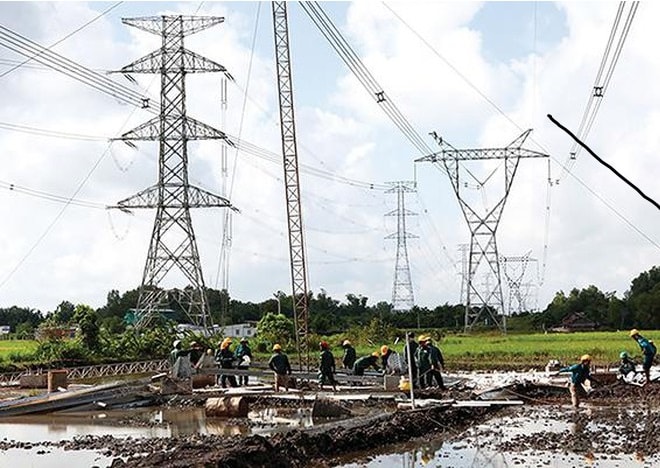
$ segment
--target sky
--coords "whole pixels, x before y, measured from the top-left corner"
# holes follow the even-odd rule
[[[520,161],[499,226],[497,240],[500,256],[530,258],[524,274],[527,307],[544,309],[557,292],[594,285],[621,298],[634,277],[656,265],[660,249],[660,219],[656,209],[583,151],[571,162],[572,140],[546,117],[548,113],[575,132],[585,113],[617,11],[617,2],[357,2],[320,3],[382,88],[432,150],[439,148],[428,133],[435,132],[456,148],[504,147],[527,129],[534,129],[524,146],[550,157]],[[25,58],[0,46],[0,217],[0,307],[23,306],[51,312],[62,300],[101,307],[109,290],[127,291],[140,285],[154,218],[154,210],[136,210],[131,214],[105,208],[157,182],[157,142],[140,142],[135,149],[109,140],[152,118],[150,113],[119,101],[73,79],[31,63],[12,69]],[[290,3],[289,22],[299,157],[302,205],[309,288],[343,301],[347,293],[366,296],[371,304],[392,299],[396,242],[384,238],[396,230],[395,218],[384,215],[396,208],[396,197],[380,189],[385,182],[416,180],[417,192],[406,197],[406,208],[418,215],[408,217],[408,252],[416,305],[432,307],[461,301],[461,246],[469,242],[470,231],[446,173],[430,162],[413,162],[424,156],[391,122],[297,4]],[[191,75],[186,81],[188,115],[276,154],[281,154],[271,10],[266,2],[0,2],[1,25],[36,42],[82,65],[101,72],[116,70],[159,47],[159,37],[122,24],[121,18],[172,14],[224,16],[224,23],[186,38],[186,47],[224,65],[232,75],[224,124],[220,104],[220,74]],[[659,42],[657,2],[641,2],[586,140],[592,149],[652,197],[657,197],[660,108],[660,58],[651,45]],[[235,300],[260,302],[291,289],[282,162],[229,148],[227,194],[240,212],[233,217],[228,289]],[[483,217],[503,195],[502,164],[472,162],[462,174],[460,196]],[[194,209],[193,219],[206,285],[218,289],[222,283],[219,261],[222,233],[222,209]],[[190,183],[221,194],[220,143],[207,141],[190,143]],[[159,80],[153,75],[134,75],[135,85],[119,75],[108,76],[158,101]],[[510,262],[510,276],[520,274],[521,263]],[[337,175],[355,182],[337,182]]]

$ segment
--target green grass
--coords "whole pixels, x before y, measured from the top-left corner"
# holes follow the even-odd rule
[[[442,351],[447,367],[452,370],[471,369],[528,369],[532,367],[543,368],[550,359],[557,359],[566,364],[577,362],[582,354],[591,354],[594,365],[603,366],[618,362],[620,352],[625,350],[631,355],[640,358],[641,354],[639,347],[629,336],[627,331],[619,332],[596,332],[539,334],[510,334],[505,336],[498,334],[448,335],[439,341],[435,341]],[[358,356],[363,356],[377,350],[381,346],[357,345]],[[660,344],[660,331],[642,331],[644,336]],[[389,343],[381,343],[390,345],[398,352],[402,352],[403,342],[393,346]],[[333,352],[336,357],[343,355],[340,347],[334,347]]]
[[[0,340],[0,361],[12,361],[14,357],[33,353],[37,349],[38,342],[34,340]]]

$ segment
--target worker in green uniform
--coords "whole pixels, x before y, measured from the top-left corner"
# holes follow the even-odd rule
[[[333,391],[337,391],[336,386],[336,382],[334,377],[335,369],[335,363],[333,353],[329,350],[329,346],[326,341],[322,341],[318,344],[321,351],[319,359],[319,381],[320,389],[323,390],[323,387],[326,381],[332,386]]]
[[[415,353],[415,359],[418,375],[419,388],[423,389],[427,387],[429,382],[428,375],[431,371],[432,367],[432,352],[429,343],[430,337],[421,334],[418,339],[419,345]]]
[[[342,359],[342,363],[345,369],[352,370],[356,360],[356,351],[349,340],[344,340],[342,344],[342,348],[344,349],[344,354]]]
[[[652,341],[645,338],[641,335],[637,329],[632,329],[630,332],[630,337],[636,341],[640,347],[643,353],[644,357],[643,361],[642,366],[646,380],[644,385],[650,383],[650,369],[653,363],[654,358],[657,352],[657,348]]]
[[[371,367],[377,371],[381,370],[378,365],[379,353],[376,351],[370,355],[359,358],[354,364],[353,369],[354,374],[358,376],[362,376],[367,368]]]
[[[247,371],[251,362],[252,358],[252,354],[247,338],[243,337],[240,342],[234,353],[235,358],[237,363],[237,369]],[[248,386],[249,375],[238,375],[238,384]]]
[[[289,383],[289,377],[291,374],[291,367],[287,355],[283,353],[280,343],[273,346],[273,354],[268,363],[269,368],[274,372],[275,381],[274,386],[275,392],[279,392],[280,386],[284,386],[286,392],[288,391]]]
[[[590,373],[591,356],[587,354],[580,357],[580,363],[565,367],[556,372],[559,373],[571,372],[571,380],[569,387],[573,407],[578,408],[582,398],[586,396],[586,391],[583,384],[588,380],[593,384],[595,381]]]

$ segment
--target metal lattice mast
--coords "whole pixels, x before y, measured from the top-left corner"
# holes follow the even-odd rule
[[[229,258],[231,250],[233,225],[233,216],[231,210],[225,210],[223,214],[222,229],[222,240],[219,270],[218,274],[221,275],[221,290],[223,293],[221,296],[220,326],[225,326],[229,307]],[[228,173],[228,145],[224,140],[221,145],[221,164],[222,186],[221,196],[228,199],[229,198],[228,187],[229,174]],[[225,129],[226,123],[226,116],[228,103],[227,82],[227,78],[223,77],[221,83],[221,127]]]
[[[136,326],[145,327],[164,309],[169,309],[172,301],[178,302],[193,324],[205,327],[211,325],[209,309],[197,246],[189,209],[208,207],[232,207],[227,199],[188,184],[188,140],[210,139],[227,140],[226,136],[222,131],[186,116],[185,74],[207,72],[222,72],[227,74],[225,67],[184,48],[184,37],[211,27],[224,21],[222,17],[161,16],[121,19],[124,24],[161,36],[161,48],[122,68],[120,73],[159,73],[161,78],[160,115],[122,135],[119,140],[153,140],[159,142],[159,169],[158,183],[118,203],[117,208],[124,210],[139,208],[156,208],[156,214],[137,306],[138,318]],[[178,271],[188,284],[180,289],[166,290],[164,283],[172,271]]]
[[[397,239],[395,271],[392,298],[392,310],[400,312],[410,311],[414,305],[414,296],[407,247],[407,239],[412,238],[417,238],[418,236],[408,233],[406,229],[406,217],[415,215],[417,214],[405,208],[405,193],[412,193],[416,191],[416,183],[411,181],[388,182],[387,185],[392,187],[384,192],[387,193],[396,193],[397,197],[397,209],[387,213],[385,216],[397,216],[397,232],[386,236],[385,239]]]
[[[303,232],[295,125],[289,39],[286,2],[272,2],[273,19],[279,100],[286,200],[289,240],[291,273],[293,297],[294,317],[300,367],[309,368],[308,317],[308,298],[306,266]]]
[[[447,144],[433,132],[441,149],[437,152],[416,160],[440,163],[448,175],[471,233],[467,276],[467,295],[464,326],[465,332],[469,331],[482,316],[488,314],[502,332],[506,333],[506,315],[502,291],[502,285],[496,238],[496,234],[504,207],[507,199],[521,158],[548,158],[546,154],[523,148],[521,147],[532,130],[527,130],[510,144],[503,148],[471,149],[458,150]],[[500,160],[504,160],[504,193],[491,209],[482,215],[469,205],[461,193],[461,163],[473,160]],[[496,281],[486,281],[480,285],[476,278],[492,276]]]
[[[530,257],[531,251],[522,256],[502,256],[501,260],[502,264],[502,270],[504,273],[509,291],[508,304],[508,311],[510,315],[515,312],[519,313],[529,311],[528,306],[529,295],[536,286],[535,282],[529,281],[524,282],[529,264],[534,264],[538,265],[538,260]],[[517,306],[515,308],[514,301]]]

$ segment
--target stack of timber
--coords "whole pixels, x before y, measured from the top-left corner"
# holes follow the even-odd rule
[[[30,414],[47,413],[68,410],[80,410],[103,409],[118,407],[134,406],[151,403],[155,399],[155,395],[150,391],[148,385],[151,379],[142,379],[133,381],[113,383],[68,391],[45,394],[37,396],[17,399],[0,403],[0,417],[17,416]]]

